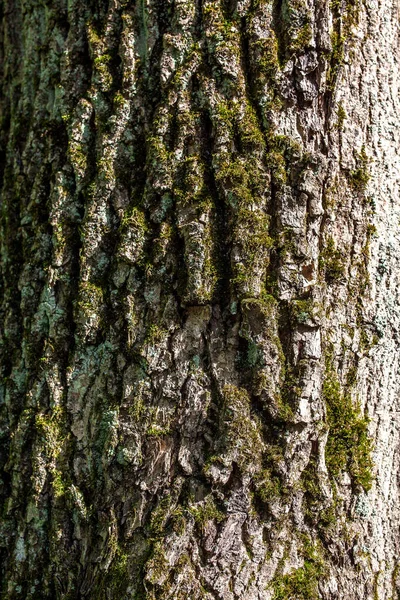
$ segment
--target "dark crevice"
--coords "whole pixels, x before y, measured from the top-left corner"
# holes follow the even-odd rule
[[[275,32],[278,45],[278,58],[281,65],[283,64],[285,59],[286,53],[286,47],[287,33],[285,25],[283,21],[282,12],[283,8],[284,0],[274,0],[273,5],[272,11],[273,17],[272,26]]]
[[[210,380],[211,401],[207,416],[207,432],[211,440],[218,440],[220,436],[220,414],[222,407],[222,400],[218,382],[212,367],[213,362],[212,359],[209,340],[212,326],[210,321],[207,327],[207,333],[203,337],[205,350],[204,365],[204,369]],[[205,437],[205,456],[213,456],[215,449],[215,441],[210,442]]]
[[[213,138],[213,128],[211,119],[207,111],[203,110],[201,114],[201,156],[205,169],[205,184],[213,200],[215,211],[215,217],[214,224],[215,230],[213,234],[215,254],[212,259],[217,268],[218,275],[218,279],[216,291],[214,295],[216,300],[221,306],[221,310],[228,309],[230,298],[230,281],[232,277],[231,260],[230,261],[231,249],[229,222],[229,218],[224,201],[222,200],[216,184],[214,169],[212,163],[213,147],[214,143]]]
[[[237,10],[238,0],[222,0],[222,8],[224,17],[226,21],[231,21],[235,18]]]
[[[151,123],[158,105],[162,96],[161,73],[161,58],[163,51],[163,37],[165,33],[171,29],[171,21],[173,6],[161,0],[155,0],[155,5],[154,14],[156,15],[158,28],[158,36],[155,42],[150,55],[145,62],[142,72],[142,76],[138,79],[143,81],[142,95],[147,109],[147,115],[148,123]]]
[[[250,50],[248,29],[249,19],[248,17],[242,17],[240,24],[241,56],[241,62],[245,80],[245,89],[247,98],[257,117],[258,127],[265,136],[266,132],[260,104],[257,100],[256,88],[253,79],[252,67],[250,57]]]

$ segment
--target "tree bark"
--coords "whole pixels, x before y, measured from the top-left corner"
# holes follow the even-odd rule
[[[136,0],[42,0],[4,0],[1,7],[0,50],[1,89],[0,346],[1,593],[7,599],[289,600],[338,599],[393,600],[400,597],[399,558],[399,278],[399,14],[395,0]]]

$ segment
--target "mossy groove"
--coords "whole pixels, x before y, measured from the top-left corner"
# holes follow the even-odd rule
[[[349,473],[355,486],[360,486],[367,492],[370,488],[373,480],[372,469],[373,465],[371,456],[372,448],[372,443],[368,433],[368,418],[361,413],[360,407],[355,404],[348,391],[342,391],[330,357],[328,357],[326,363],[325,378],[322,391],[327,409],[327,423],[329,431],[325,454],[326,465],[331,476],[336,480],[346,471]]]
[[[311,476],[296,480],[322,426],[300,412],[319,355],[312,343],[328,314],[316,287],[327,293],[347,280],[347,262],[333,234],[327,237],[318,267],[306,243],[321,213],[310,214],[314,188],[322,186],[325,157],[307,120],[308,104],[301,99],[300,74],[312,86],[317,78],[299,69],[300,61],[313,60],[316,20],[303,0],[146,2],[52,3],[42,7],[16,0],[15,11],[2,15],[15,33],[15,49],[6,37],[6,118],[1,121],[1,139],[7,141],[2,175],[0,352],[1,356],[1,431],[10,439],[0,460],[4,484],[0,489],[8,556],[1,554],[5,575],[2,591],[10,600],[91,597],[179,600],[185,597],[208,600],[226,595],[257,594],[270,582],[272,570],[262,565],[267,548],[276,564],[280,546],[267,536],[272,532],[299,532],[290,509],[299,492],[314,496],[316,515],[325,498]],[[338,381],[332,362],[326,365],[323,395],[328,413],[327,463],[334,488],[347,469],[356,489],[370,487],[367,422]],[[311,536],[296,541],[300,567],[287,570],[289,556],[286,552],[272,584],[274,598],[316,598],[325,555],[317,540],[320,530],[311,517],[305,521]],[[318,48],[316,69],[328,78],[330,91],[319,90],[318,118],[332,91],[358,14],[353,3],[333,3],[333,46],[329,72]],[[362,148],[345,180],[354,202],[362,201],[369,181],[367,151]],[[367,243],[359,271],[367,289]],[[338,129],[343,127],[344,114],[338,109]],[[349,370],[347,382],[351,387],[357,376]],[[226,559],[217,577],[209,573]],[[235,547],[223,546],[234,534]],[[299,455],[304,463],[293,473]],[[299,127],[291,127],[296,110]],[[288,73],[291,63],[300,73]]]

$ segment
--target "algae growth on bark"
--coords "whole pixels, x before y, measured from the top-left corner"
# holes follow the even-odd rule
[[[3,0],[0,9],[0,436],[0,558],[2,599],[195,600],[393,600],[400,597],[399,398],[400,257],[399,146],[399,13],[395,0]]]

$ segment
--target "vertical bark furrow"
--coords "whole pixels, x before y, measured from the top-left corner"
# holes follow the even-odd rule
[[[396,15],[389,0],[378,6],[351,1],[327,3],[310,0],[188,0],[86,3],[57,1],[41,5],[31,1],[6,3],[0,14],[1,101],[1,306],[0,310],[1,528],[2,594],[8,598],[203,600],[351,598],[393,597],[397,592],[397,435],[396,398],[397,287],[397,175],[396,136],[398,51]]]

